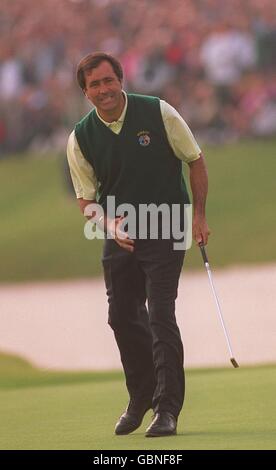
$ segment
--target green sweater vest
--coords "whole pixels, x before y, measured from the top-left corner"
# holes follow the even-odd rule
[[[130,203],[136,208],[141,204],[180,204],[189,203],[189,199],[182,173],[182,163],[175,155],[169,144],[161,115],[159,98],[137,95],[128,93],[128,106],[123,127],[118,135],[112,132],[98,117],[94,109],[85,116],[75,127],[75,134],[81,150],[85,158],[93,167],[99,184],[98,188],[97,201],[106,209],[106,196],[115,196],[115,208],[124,203]]]

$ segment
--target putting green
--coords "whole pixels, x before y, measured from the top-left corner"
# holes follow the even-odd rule
[[[90,450],[127,449],[180,449],[276,449],[276,403],[275,398],[276,376],[276,366],[251,367],[235,370],[231,368],[223,369],[189,370],[186,375],[186,396],[185,405],[180,417],[178,427],[178,435],[174,437],[149,439],[144,437],[144,432],[151,419],[151,412],[147,414],[141,427],[130,436],[115,436],[113,432],[115,422],[127,403],[127,397],[122,373],[56,373],[39,371],[26,364],[8,356],[0,356],[0,414],[1,418],[0,441],[0,449],[86,449]]]

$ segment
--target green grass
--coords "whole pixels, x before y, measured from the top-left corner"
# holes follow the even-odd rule
[[[150,439],[144,438],[144,432],[151,419],[151,413],[147,414],[141,427],[130,436],[117,436],[113,434],[115,421],[126,405],[127,397],[123,377],[120,372],[106,373],[63,373],[39,370],[24,361],[12,356],[0,355],[0,414],[1,418],[0,437],[0,449],[85,449],[96,450],[119,449],[148,449],[152,450],[189,449],[276,449],[276,404],[275,400],[276,366],[246,367],[235,370],[231,368],[223,369],[189,370],[186,375],[186,396],[185,405],[180,417],[178,427],[178,435],[174,437]]]
[[[1,224],[0,242],[1,250],[0,281],[16,281],[56,279],[98,275],[101,269],[100,256],[101,241],[97,240],[90,242],[83,236],[84,218],[81,214],[76,201],[67,193],[63,174],[64,167],[58,156],[39,158],[23,156],[19,159],[15,158],[1,162],[0,176],[1,196],[0,202]]]
[[[233,264],[241,264],[271,262],[276,260],[275,238],[276,222],[274,205],[276,192],[275,187],[276,161],[275,157],[276,141],[256,141],[250,143],[246,142],[220,147],[206,149],[209,178],[208,212],[208,221],[212,232],[209,249],[213,264],[223,266]]]
[[[22,155],[18,157],[0,161],[0,180],[1,192],[0,205],[1,221],[0,242],[1,250],[0,281],[17,281],[54,279],[95,276],[101,273],[100,257],[102,241],[87,241],[83,236],[84,218],[80,213],[76,202],[65,189],[64,172],[64,157],[52,156],[38,158]],[[274,215],[276,160],[275,155],[275,141],[256,141],[240,143],[221,147],[203,148],[208,164],[210,184],[208,203],[208,221],[212,232],[208,248],[209,255],[213,266],[271,262],[276,260],[275,240],[276,222]],[[190,269],[202,267],[198,248],[192,247],[186,258],[186,264]]]

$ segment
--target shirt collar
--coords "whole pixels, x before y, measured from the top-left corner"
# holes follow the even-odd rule
[[[125,91],[123,89],[122,92],[124,96],[125,100],[125,104],[122,112],[120,116],[117,121],[109,122],[106,121],[102,119],[97,110],[97,108],[96,107],[96,112],[98,117],[107,127],[111,127],[115,123],[123,122],[124,121],[127,109],[128,101],[127,95]]]

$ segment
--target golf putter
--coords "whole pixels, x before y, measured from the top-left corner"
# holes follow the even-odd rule
[[[210,268],[205,248],[203,243],[199,243],[199,247],[201,251],[202,256],[207,272],[212,291],[214,296],[217,308],[218,313],[223,329],[227,342],[228,347],[230,354],[230,360],[234,368],[238,368],[240,366],[239,365],[235,359],[232,350],[229,337],[226,328],[223,318],[220,306],[216,292],[213,284],[211,271]]]

